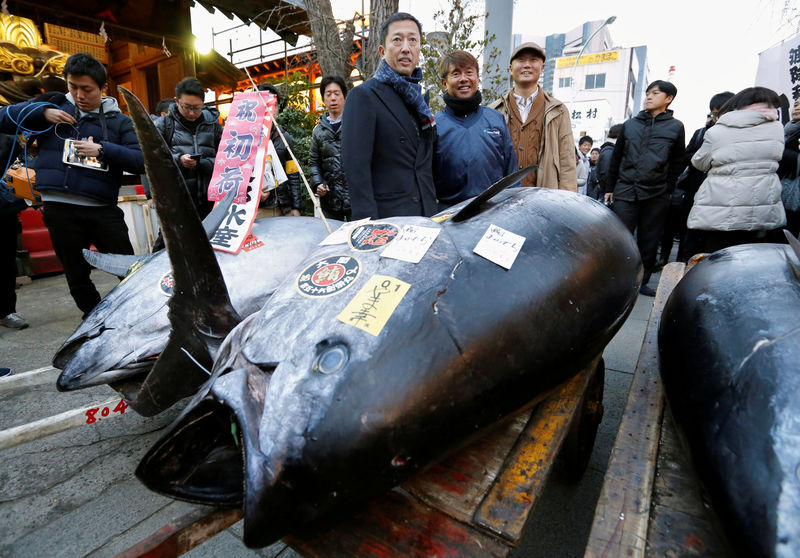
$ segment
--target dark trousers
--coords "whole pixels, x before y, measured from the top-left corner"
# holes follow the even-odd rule
[[[321,208],[324,215],[327,219],[333,219],[338,220],[344,222],[349,222],[352,220],[351,215],[351,209],[349,208],[337,211],[326,208]]]
[[[691,258],[695,254],[705,253],[709,254],[728,247],[744,244],[762,243],[769,242],[780,243],[785,241],[781,229],[750,231],[717,231],[689,229],[687,233],[687,257]]]
[[[117,205],[93,207],[45,201],[43,219],[48,229],[55,252],[62,264],[71,294],[79,309],[85,314],[91,311],[100,300],[100,296],[90,278],[91,266],[83,259],[82,249],[87,249],[93,244],[100,252],[132,255],[133,251],[122,211]]]
[[[633,201],[614,200],[613,209],[615,213],[630,231],[636,234],[637,243],[641,256],[645,274],[643,280],[643,284],[647,283],[654,267],[658,245],[661,239],[670,202],[669,194],[653,198]]]
[[[17,236],[21,228],[16,214],[0,214],[0,319],[16,311],[16,258]]]

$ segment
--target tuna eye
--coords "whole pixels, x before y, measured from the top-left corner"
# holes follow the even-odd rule
[[[313,370],[325,374],[330,374],[340,371],[347,363],[349,359],[349,351],[345,345],[337,344],[325,347],[322,347],[314,362]]]

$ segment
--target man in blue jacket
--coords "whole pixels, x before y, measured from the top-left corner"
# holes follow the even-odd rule
[[[130,119],[121,113],[115,99],[102,96],[106,89],[106,71],[102,64],[88,54],[76,54],[69,57],[64,68],[69,93],[50,95],[47,103],[36,99],[7,107],[0,112],[0,132],[16,134],[20,123],[30,130],[42,130],[36,137],[40,153],[35,161],[36,188],[40,191],[44,206],[43,219],[49,231],[55,252],[61,261],[72,296],[85,317],[100,302],[100,296],[90,278],[91,266],[83,259],[82,250],[93,244],[102,252],[133,254],[122,210],[116,205],[123,171],[141,175],[144,171],[143,157]]]
[[[442,58],[439,68],[444,90],[443,97],[446,108],[435,115],[438,134],[434,156],[434,180],[440,211],[461,201],[478,195],[498,180],[517,170],[517,159],[508,128],[503,117],[498,111],[481,106],[481,94],[478,88],[479,68],[477,59],[468,52],[459,50],[448,53]]]

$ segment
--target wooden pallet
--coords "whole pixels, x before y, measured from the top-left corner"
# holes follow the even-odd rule
[[[518,413],[490,429],[481,438],[460,450],[400,487],[374,498],[354,514],[319,521],[283,540],[303,556],[314,557],[356,556],[363,557],[420,557],[425,556],[504,557],[519,542],[527,518],[543,489],[561,447],[579,410],[585,409],[584,396],[595,375],[599,356],[593,363],[535,407]],[[201,508],[178,519],[118,556],[126,558],[179,556],[240,519],[241,511]]]
[[[727,556],[727,552],[713,528],[702,500],[700,483],[694,473],[686,453],[678,442],[677,433],[665,403],[658,362],[657,334],[663,308],[673,289],[684,275],[684,263],[671,263],[663,270],[620,426],[608,466],[585,553],[585,558],[689,556]]]

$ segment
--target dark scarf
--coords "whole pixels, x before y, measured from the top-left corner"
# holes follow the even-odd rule
[[[422,130],[433,128],[436,124],[432,114],[422,95],[420,82],[422,78],[422,72],[419,67],[415,68],[411,76],[404,76],[398,73],[389,66],[384,59],[380,63],[373,77],[378,81],[390,85],[401,98],[408,108],[413,111]]]
[[[472,97],[464,99],[449,95],[445,90],[442,95],[445,104],[458,116],[464,116],[477,111],[482,101],[482,96],[480,90],[477,90],[475,94]]]

